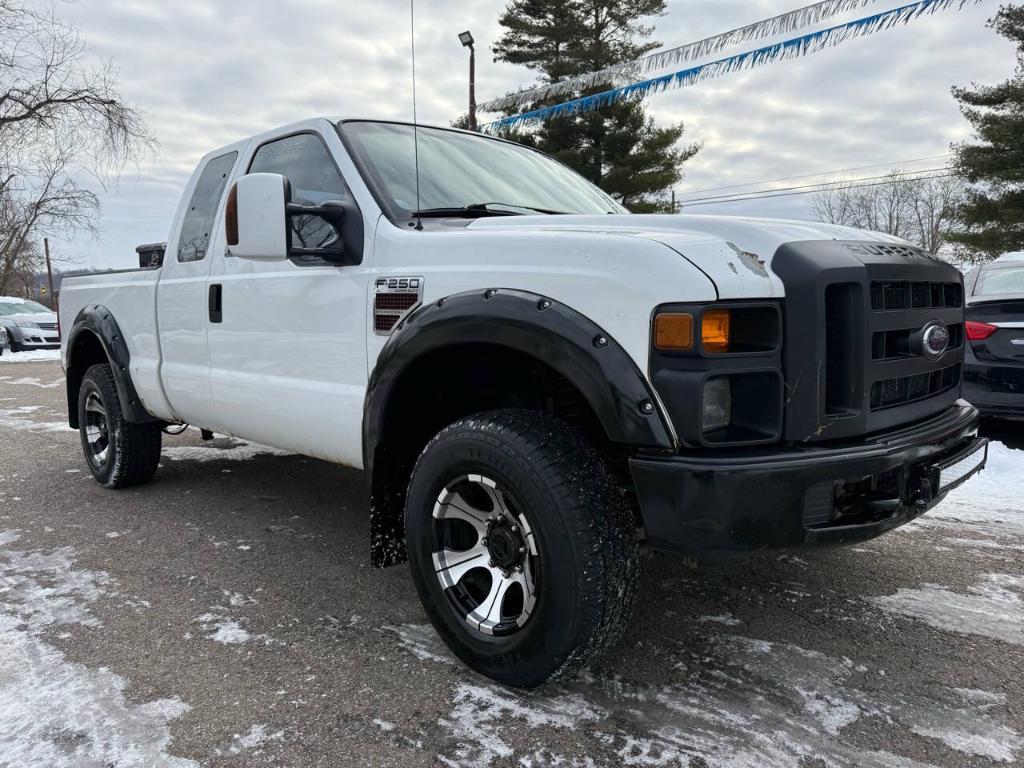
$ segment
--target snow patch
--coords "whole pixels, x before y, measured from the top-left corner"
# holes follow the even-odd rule
[[[949,699],[882,691],[864,692],[849,681],[863,665],[792,645],[735,636],[713,636],[698,653],[680,649],[680,654],[689,654],[691,673],[683,683],[641,684],[586,673],[575,681],[534,692],[515,691],[484,681],[461,682],[455,688],[452,714],[439,722],[454,742],[439,759],[447,765],[480,768],[517,761],[524,766],[658,766],[691,765],[691,759],[711,768],[755,768],[796,765],[816,758],[831,768],[922,768],[922,764],[891,752],[860,749],[843,736],[849,726],[870,717],[942,742],[962,754],[1012,763],[1024,747],[1022,735],[986,713],[993,701],[950,692]],[[517,754],[504,729],[512,721],[534,729],[574,729],[584,725],[599,743],[586,759],[569,758],[543,750]],[[450,662],[450,657],[429,625],[391,628],[416,657]]]
[[[0,357],[0,364],[43,361],[60,361],[60,349],[50,349],[48,350],[32,350],[16,352],[5,351]]]
[[[0,712],[0,741],[5,765],[44,766],[48,768],[72,768],[84,765],[100,765],[121,768],[143,765],[154,768],[197,768],[195,762],[166,754],[171,740],[168,723],[190,708],[177,698],[134,704],[124,697],[127,680],[106,669],[93,669],[67,660],[62,652],[45,642],[42,635],[52,627],[71,625],[95,626],[99,623],[89,610],[90,604],[109,592],[114,583],[106,573],[74,568],[74,549],[67,547],[49,552],[12,550],[7,547],[18,539],[17,532],[0,531]]]
[[[205,613],[194,620],[201,625],[204,631],[208,633],[208,637],[216,642],[228,645],[235,645],[244,644],[253,639],[252,635],[242,627],[238,620],[214,613]]]
[[[1002,574],[989,574],[979,584],[969,587],[966,595],[935,584],[926,584],[918,589],[901,588],[893,595],[870,598],[871,602],[888,612],[920,620],[938,629],[962,634],[984,636],[1024,647],[1024,605],[1021,593],[1024,589],[1024,577]]]
[[[46,432],[55,432],[68,433],[72,432],[67,422],[37,422],[17,414],[33,412],[37,407],[25,406],[13,409],[0,409],[0,427],[17,431]]]
[[[165,447],[162,451],[162,456],[173,461],[246,461],[261,455],[284,456],[293,455],[288,452],[257,444],[232,439],[232,444],[228,447],[222,448],[202,446],[187,446]]]
[[[65,377],[60,377],[50,382],[43,383],[38,377],[24,377],[16,379],[10,376],[0,376],[0,382],[6,384],[15,385],[34,386],[38,388],[51,389],[62,386],[65,382]]]
[[[948,495],[944,500],[927,514],[918,519],[915,524],[937,526],[962,532],[965,526],[993,537],[1009,536],[1016,538],[1024,537],[1024,502],[1021,497],[1021,477],[1024,473],[1024,451],[1011,449],[1002,443],[993,441],[989,443],[988,461],[984,470]]]

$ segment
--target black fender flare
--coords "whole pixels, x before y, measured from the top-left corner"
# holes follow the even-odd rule
[[[134,423],[147,423],[159,421],[146,411],[131,379],[129,371],[130,354],[122,332],[111,311],[103,305],[94,303],[86,306],[79,312],[67,337],[67,357],[65,362],[67,378],[66,384],[68,403],[69,424],[73,428],[78,428],[78,394],[85,369],[80,365],[76,366],[75,353],[78,339],[85,333],[90,333],[98,339],[111,367],[125,420]]]
[[[673,450],[675,439],[655,392],[629,354],[593,321],[562,303],[534,293],[509,289],[491,289],[457,294],[423,306],[404,318],[383,348],[369,380],[365,402],[363,424],[364,467],[372,484],[373,466],[392,391],[407,367],[422,355],[452,344],[487,343],[512,348],[544,361],[576,386],[591,406],[612,442],[658,450]]]
[[[561,374],[584,396],[611,442],[638,448],[666,451],[675,448],[675,437],[654,390],[625,349],[587,317],[565,305],[538,294],[510,289],[488,289],[456,294],[420,307],[401,321],[381,351],[368,384],[362,425],[364,468],[370,491],[371,563],[382,568],[406,560],[404,533],[405,489],[415,456],[402,458],[403,448],[382,442],[390,401],[405,372],[425,355],[454,345],[478,343],[503,346],[539,359]]]

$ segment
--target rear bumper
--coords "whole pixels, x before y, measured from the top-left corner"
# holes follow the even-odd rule
[[[978,409],[983,417],[1006,418],[1024,418],[1024,365],[1003,364],[980,361],[968,350],[964,374],[963,397]]]
[[[736,452],[727,455],[674,456],[670,458],[635,458],[629,461],[649,542],[657,549],[707,557],[762,553],[812,547],[847,545],[871,539],[916,518],[936,504],[949,489],[939,492],[939,467],[987,442],[977,437],[978,413],[971,405],[960,402],[940,414],[915,425],[842,445]]]

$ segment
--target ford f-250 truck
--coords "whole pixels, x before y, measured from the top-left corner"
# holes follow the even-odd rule
[[[986,442],[977,436],[975,409],[959,399],[964,340],[962,279],[957,270],[914,247],[884,235],[813,223],[700,216],[629,215],[616,201],[550,157],[514,143],[463,131],[368,120],[312,119],[247,139],[206,155],[187,184],[160,267],[65,280],[60,304],[69,412],[93,476],[111,489],[146,482],[158,468],[163,428],[184,423],[365,470],[369,487],[373,562],[382,566],[407,560],[428,617],[455,653],[480,672],[510,684],[532,686],[573,671],[622,637],[637,590],[641,547],[711,557],[847,544],[869,539],[917,517],[985,464]]]

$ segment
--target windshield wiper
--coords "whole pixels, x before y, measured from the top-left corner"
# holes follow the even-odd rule
[[[500,206],[506,208],[515,208],[550,215],[562,215],[566,212],[516,204],[497,202],[482,202],[469,204],[461,207],[441,207],[424,209],[412,212],[412,216],[438,217],[451,216],[507,216],[526,215],[515,211],[494,209],[490,206]]]

